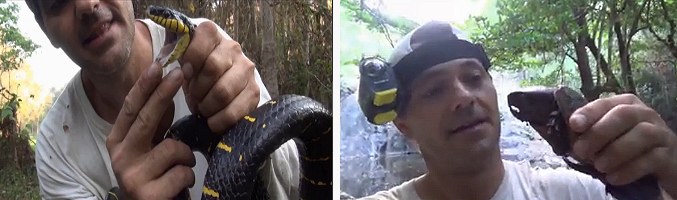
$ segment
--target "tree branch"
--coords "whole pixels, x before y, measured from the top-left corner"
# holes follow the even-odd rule
[[[575,62],[578,63],[578,60],[572,55],[568,53],[566,53],[564,54]]]
[[[573,35],[571,35],[568,28],[566,24],[568,22],[564,21],[566,22],[562,22],[561,26],[560,24],[561,29],[560,29],[562,34],[564,35],[567,40],[572,43],[576,43],[576,41],[574,39]]]
[[[618,85],[618,81],[615,77],[606,60],[601,54],[599,49],[594,42],[594,39],[588,36],[586,39],[586,45],[595,58],[598,63],[599,63],[599,67],[604,75],[605,75],[606,81],[606,82],[610,82],[614,85]]]
[[[667,46],[669,45],[666,39],[663,38],[655,32],[655,31],[650,25],[648,31],[656,38],[654,39],[656,39],[660,42]]]
[[[674,18],[670,18],[665,1],[663,0],[659,0],[663,13],[664,18],[667,20],[669,25],[670,25],[669,29],[670,31],[668,35],[667,36],[667,42],[668,42],[670,46],[669,47],[673,53],[676,58],[677,58],[677,49],[674,38],[677,31],[677,23],[676,23]]]
[[[626,46],[629,46],[631,39],[640,29],[636,28],[638,27],[638,24],[641,18],[641,15],[646,8],[650,1],[651,0],[645,0],[642,6],[637,12],[634,19],[633,20],[627,39]]]

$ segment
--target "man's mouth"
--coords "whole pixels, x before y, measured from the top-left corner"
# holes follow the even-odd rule
[[[466,123],[451,130],[450,133],[453,134],[461,133],[462,132],[475,128],[483,123],[487,122],[489,120],[484,118],[483,118],[481,119],[477,119]]]
[[[112,20],[108,20],[97,23],[93,26],[92,27],[89,33],[83,42],[83,46],[86,46],[103,35],[104,33],[110,29],[111,24]]]

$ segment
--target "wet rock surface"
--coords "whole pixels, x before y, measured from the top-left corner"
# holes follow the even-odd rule
[[[357,198],[373,194],[379,191],[386,190],[425,173],[426,169],[424,161],[412,143],[407,140],[392,124],[377,126],[370,124],[363,115],[357,101],[356,91],[357,85],[346,83],[355,81],[344,81],[342,76],[341,85],[341,105],[340,166],[342,199]],[[553,153],[551,148],[531,127],[515,118],[510,114],[506,98],[507,94],[520,88],[514,77],[492,74],[498,95],[499,108],[501,120],[501,133],[500,146],[503,159],[517,161],[528,160],[534,168],[550,168],[567,167],[563,161]]]

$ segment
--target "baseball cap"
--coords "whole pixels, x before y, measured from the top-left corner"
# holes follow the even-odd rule
[[[438,64],[461,58],[477,58],[487,71],[491,65],[489,59],[481,45],[472,43],[463,33],[461,30],[447,22],[439,21],[430,21],[416,28],[401,38],[394,49],[387,61],[392,66],[400,88],[404,89],[421,73],[430,68]]]

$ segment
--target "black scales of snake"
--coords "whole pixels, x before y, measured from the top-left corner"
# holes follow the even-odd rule
[[[578,92],[568,87],[563,86],[556,88],[544,88],[513,92],[508,95],[507,99],[513,115],[519,120],[528,122],[547,142],[552,148],[555,154],[562,157],[566,164],[573,169],[591,176],[601,181],[606,186],[606,191],[616,199],[621,200],[658,200],[661,194],[657,179],[654,175],[648,175],[628,184],[619,186],[613,185],[606,181],[605,174],[599,171],[588,161],[579,158],[572,153],[572,146],[577,138],[577,134],[569,130],[568,120],[575,111],[589,102]]]
[[[176,121],[170,128],[165,137],[185,142],[191,149],[202,153],[209,163],[202,189],[202,199],[234,199],[242,200],[271,198],[262,178],[259,174],[260,169],[273,152],[289,140],[294,140],[299,151],[300,165],[299,189],[300,199],[307,200],[316,200],[332,199],[332,113],[322,104],[308,97],[297,95],[282,95],[267,102],[255,109],[224,133],[213,133],[208,127],[206,118],[195,114],[186,116]],[[162,6],[150,6],[148,14],[153,21],[172,32],[188,36],[180,38],[166,63],[170,63],[180,58],[193,37],[193,32],[196,27],[185,15],[171,8]],[[118,186],[109,191],[108,200],[118,199],[122,194]],[[175,199],[190,199],[187,187]]]

